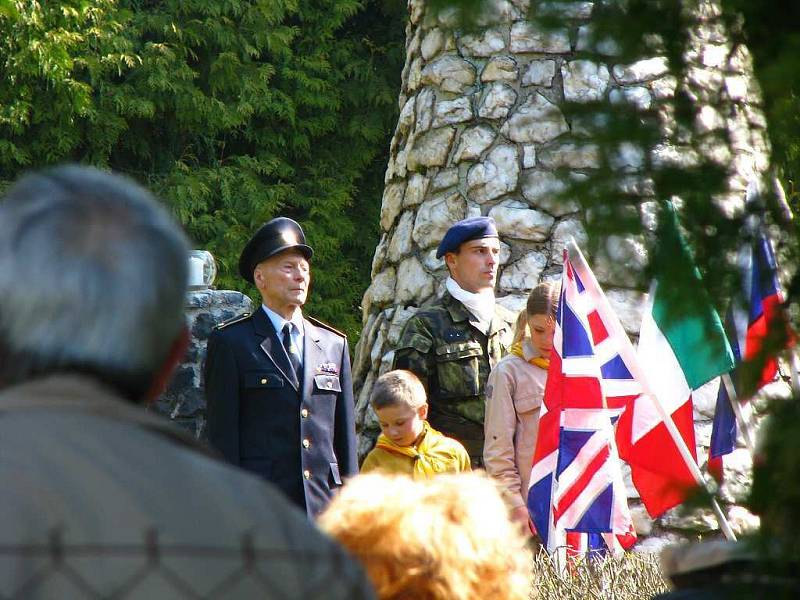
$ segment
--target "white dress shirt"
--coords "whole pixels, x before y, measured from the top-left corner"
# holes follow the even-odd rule
[[[302,313],[300,309],[296,310],[291,320],[287,320],[263,304],[262,305],[263,310],[274,326],[280,341],[283,342],[283,329],[288,322],[291,327],[291,332],[290,336],[291,344],[291,350],[298,360],[301,367],[303,362],[303,351],[304,337]]]

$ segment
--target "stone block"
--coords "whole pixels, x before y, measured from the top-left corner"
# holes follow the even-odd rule
[[[448,228],[455,222],[466,217],[466,204],[464,199],[458,192],[435,197],[424,202],[418,210],[412,235],[414,241],[423,249],[438,245]]]
[[[513,53],[566,53],[571,51],[569,36],[567,29],[554,30],[546,29],[526,20],[516,22],[511,26],[510,48]]]
[[[415,171],[420,167],[426,167],[441,166],[445,164],[451,144],[455,136],[456,131],[454,127],[443,127],[438,129],[434,129],[426,133],[419,137],[415,138],[413,148],[409,151],[407,162],[409,170]]]
[[[511,56],[498,56],[491,59],[485,66],[481,74],[481,81],[488,82],[503,80],[512,82],[517,79],[518,71],[517,62]]]
[[[433,192],[437,192],[456,186],[459,181],[459,174],[457,168],[451,168],[440,171],[431,182],[431,189]]]
[[[710,532],[719,530],[719,525],[715,516],[711,509],[696,509],[691,511],[687,511],[679,506],[668,511],[661,517],[660,521],[663,526],[668,528],[694,532]]]
[[[517,93],[510,85],[499,82],[495,82],[490,85],[485,93],[478,112],[479,116],[483,118],[496,120],[505,119],[517,98]]]
[[[539,161],[545,168],[555,169],[561,167],[565,167],[573,169],[590,169],[600,167],[600,156],[599,149],[596,145],[587,143],[581,144],[574,142],[564,142],[566,143],[557,144],[539,152]]]
[[[602,99],[608,86],[610,76],[606,66],[586,60],[575,60],[563,64],[561,69],[564,86],[565,100],[572,102],[583,102],[598,101]]]
[[[390,303],[394,299],[396,279],[396,273],[394,267],[389,267],[374,277],[368,290],[368,294],[371,299],[372,305],[381,307]]]
[[[510,294],[496,298],[496,302],[515,314],[519,314],[526,306],[528,296],[525,294]]]
[[[440,28],[433,28],[426,33],[421,42],[420,49],[420,53],[424,60],[429,61],[437,56],[442,50],[445,44],[445,34]]]
[[[609,37],[598,38],[591,24],[579,26],[576,48],[577,52],[590,52],[606,56],[616,56],[620,54],[621,50],[618,44],[613,38]]]
[[[581,209],[577,201],[560,197],[567,188],[567,184],[558,175],[546,171],[532,170],[523,172],[521,186],[523,197],[536,207],[543,210],[552,215],[557,217],[576,212]]]
[[[497,54],[506,50],[507,46],[506,36],[508,30],[507,25],[505,28],[501,27],[490,28],[478,34],[474,34],[462,35],[457,42],[457,47],[463,56],[482,57],[488,57]]]
[[[446,55],[425,66],[421,73],[421,83],[425,85],[433,85],[446,92],[457,93],[463,93],[466,89],[474,84],[476,79],[476,72],[473,65],[460,57],[452,55]]]
[[[551,87],[555,73],[555,68],[556,64],[554,60],[532,60],[525,69],[522,76],[521,82],[523,86],[535,85],[545,87]]]
[[[387,258],[392,262],[398,262],[410,254],[412,250],[412,234],[414,222],[414,216],[413,211],[405,211],[401,217],[390,241],[387,253]]]
[[[453,160],[456,162],[461,162],[467,160],[477,160],[481,155],[492,143],[495,139],[496,135],[493,129],[486,125],[479,125],[465,129],[461,136],[455,152]]]
[[[619,318],[624,329],[630,334],[638,335],[644,308],[645,295],[634,290],[606,289],[605,292],[610,305]]]
[[[491,209],[488,214],[496,221],[498,230],[502,237],[530,241],[545,241],[548,237],[554,221],[553,217],[542,212],[532,209],[524,203],[516,200],[506,200]]]
[[[371,266],[371,277],[374,277],[383,267],[386,257],[388,246],[388,234],[383,233],[376,249]]]
[[[417,135],[423,133],[431,128],[433,119],[435,99],[435,92],[429,87],[424,87],[417,95],[414,99],[415,106],[416,124],[415,131]]]
[[[519,161],[516,147],[512,145],[501,145],[494,148],[482,162],[470,167],[467,176],[468,199],[481,203],[497,198],[514,190],[517,185],[519,170]]]
[[[550,16],[559,17],[567,19],[586,19],[590,17],[595,2],[589,1],[575,1],[571,2],[558,0],[554,2],[542,2],[537,5],[537,15],[542,16]]]
[[[397,183],[390,183],[384,188],[384,192],[381,204],[381,210],[380,223],[383,230],[388,231],[392,226],[403,205],[403,198],[406,185],[404,181]]]
[[[424,199],[428,183],[428,178],[419,173],[412,173],[408,179],[403,201],[403,208],[413,207],[421,204]]]
[[[397,270],[397,280],[395,300],[398,304],[403,305],[411,303],[419,304],[433,293],[434,287],[434,280],[425,270],[417,258],[412,256],[401,262]]]
[[[522,292],[527,293],[539,283],[540,275],[546,265],[547,259],[543,253],[534,251],[528,253],[505,269],[501,273],[498,285],[501,291],[521,293]]]
[[[433,123],[434,128],[466,122],[473,118],[473,113],[469,97],[461,97],[453,100],[438,101],[435,105]]]
[[[568,126],[560,109],[537,92],[533,92],[528,97],[515,111],[501,129],[501,133],[514,142],[531,143],[544,143],[554,139],[569,130]]]
[[[654,57],[634,62],[628,65],[615,65],[612,70],[615,80],[619,83],[624,85],[651,81],[660,77],[668,72],[668,63],[666,57]]]
[[[595,275],[603,283],[619,285],[634,288],[643,284],[642,278],[647,264],[647,249],[643,239],[631,236],[609,235],[603,239],[599,255],[595,257]]]
[[[536,151],[535,146],[531,144],[527,144],[522,147],[523,155],[523,168],[527,169],[535,167],[536,161]]]
[[[553,232],[552,239],[552,261],[563,264],[563,251],[572,239],[577,244],[579,248],[585,248],[588,241],[588,236],[582,223],[579,218],[569,218],[560,221],[556,226]]]
[[[652,105],[652,98],[650,92],[646,87],[640,86],[632,86],[634,87],[614,88],[609,94],[609,99],[611,103],[616,104],[628,103],[640,110],[648,110]]]

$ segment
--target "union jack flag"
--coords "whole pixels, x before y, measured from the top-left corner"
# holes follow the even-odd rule
[[[528,495],[529,514],[543,543],[550,553],[561,550],[570,554],[582,551],[610,552],[617,554],[632,546],[636,538],[627,504],[626,491],[615,444],[614,423],[629,401],[643,392],[627,367],[625,357],[633,348],[577,247],[571,243],[569,255],[565,249],[564,266],[554,342],[543,403]]]

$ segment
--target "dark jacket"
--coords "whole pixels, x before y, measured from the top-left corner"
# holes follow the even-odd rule
[[[334,543],[318,530],[271,485],[208,455],[206,450],[163,418],[120,400],[115,393],[87,377],[58,375],[7,388],[0,395],[0,542],[3,551],[2,596],[12,598],[276,598],[373,598],[360,568]]]
[[[295,380],[288,358],[269,318],[261,308],[253,314],[219,326],[210,336],[205,367],[205,383],[209,442],[220,451],[227,460],[272,482],[309,515],[314,517],[325,507],[343,478],[357,473],[354,406],[348,345],[344,335],[313,319],[304,318],[304,348],[302,381]]]
[[[488,335],[477,329],[474,316],[446,290],[444,295],[429,306],[421,309],[408,320],[401,334],[394,357],[393,368],[409,369],[422,380],[428,394],[430,424],[445,435],[457,439],[465,445],[473,462],[480,464],[483,448],[483,426],[485,407],[485,385],[490,371],[505,353],[511,341],[514,314],[497,303]]]

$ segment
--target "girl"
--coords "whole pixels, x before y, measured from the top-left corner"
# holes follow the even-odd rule
[[[533,454],[536,442],[540,409],[543,397],[555,329],[555,323],[559,294],[559,284],[544,282],[533,289],[517,321],[513,343],[509,354],[498,363],[489,375],[486,388],[485,440],[483,455],[486,471],[497,480],[511,511],[512,519],[527,527],[528,517],[526,502]]]

